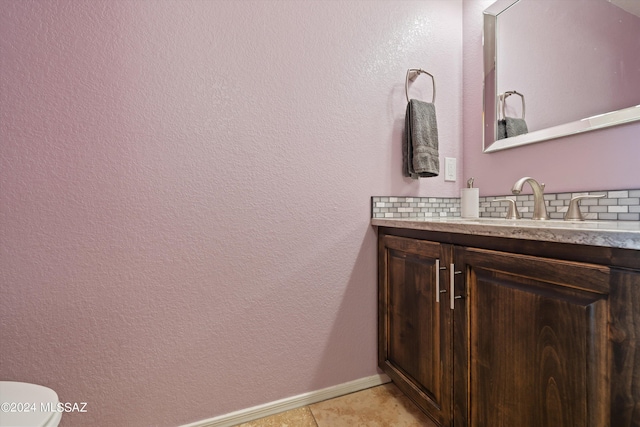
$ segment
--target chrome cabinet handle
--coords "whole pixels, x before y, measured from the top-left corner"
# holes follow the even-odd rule
[[[440,264],[440,260],[436,258],[435,263],[435,276],[436,274],[435,280],[435,284],[436,302],[439,303],[440,301],[440,293],[445,293],[448,291],[444,290],[440,290],[440,271],[442,270],[446,270],[446,267],[441,267]]]
[[[453,263],[451,264],[450,265],[450,288],[451,286],[450,293],[450,309],[454,310],[455,306],[455,299],[459,299],[463,297],[461,296],[455,296],[455,276],[456,274],[460,274],[463,272],[459,271],[455,271],[455,267]]]
[[[435,298],[437,303],[441,302],[440,301],[440,260],[436,258],[435,263]]]

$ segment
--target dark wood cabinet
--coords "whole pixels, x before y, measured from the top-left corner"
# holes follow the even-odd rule
[[[441,269],[451,258],[449,247],[437,243],[392,236],[387,236],[380,240],[380,275],[385,278],[380,282],[380,334],[379,359],[382,368],[406,395],[410,397],[427,413],[443,426],[451,418],[452,361],[453,356],[451,342],[452,327],[451,316],[445,288],[440,286]]]
[[[607,327],[609,272],[607,267],[467,248],[456,251],[456,260],[465,272],[469,346],[467,358],[469,375],[469,426],[567,427],[588,426],[596,427],[606,425],[607,375]]]
[[[522,427],[640,427],[640,256],[637,251],[520,241],[515,239],[483,238],[437,233],[400,231],[382,228],[379,232],[379,365],[405,393],[413,400],[440,426],[471,427],[515,426]]]

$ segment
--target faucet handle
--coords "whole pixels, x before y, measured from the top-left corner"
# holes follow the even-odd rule
[[[599,198],[605,197],[605,195],[579,195],[571,198],[568,209],[564,217],[564,220],[575,220],[580,221],[585,220],[580,209],[579,204],[580,200],[584,199],[588,199]]]
[[[493,199],[494,202],[503,201],[511,202],[509,204],[509,205],[506,217],[506,219],[520,219],[521,217],[520,213],[519,213],[516,205],[516,201],[513,199],[507,198],[503,198],[501,199]]]

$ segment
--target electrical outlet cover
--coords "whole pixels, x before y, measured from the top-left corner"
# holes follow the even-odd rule
[[[452,158],[446,157],[445,160],[445,181],[451,181],[455,182],[456,180],[456,158]]]

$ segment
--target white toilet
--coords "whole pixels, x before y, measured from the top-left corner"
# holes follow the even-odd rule
[[[21,382],[5,381],[0,381],[0,404],[2,407],[0,411],[0,427],[57,427],[62,416],[62,412],[57,411],[58,397],[55,391],[49,388],[43,386]]]

